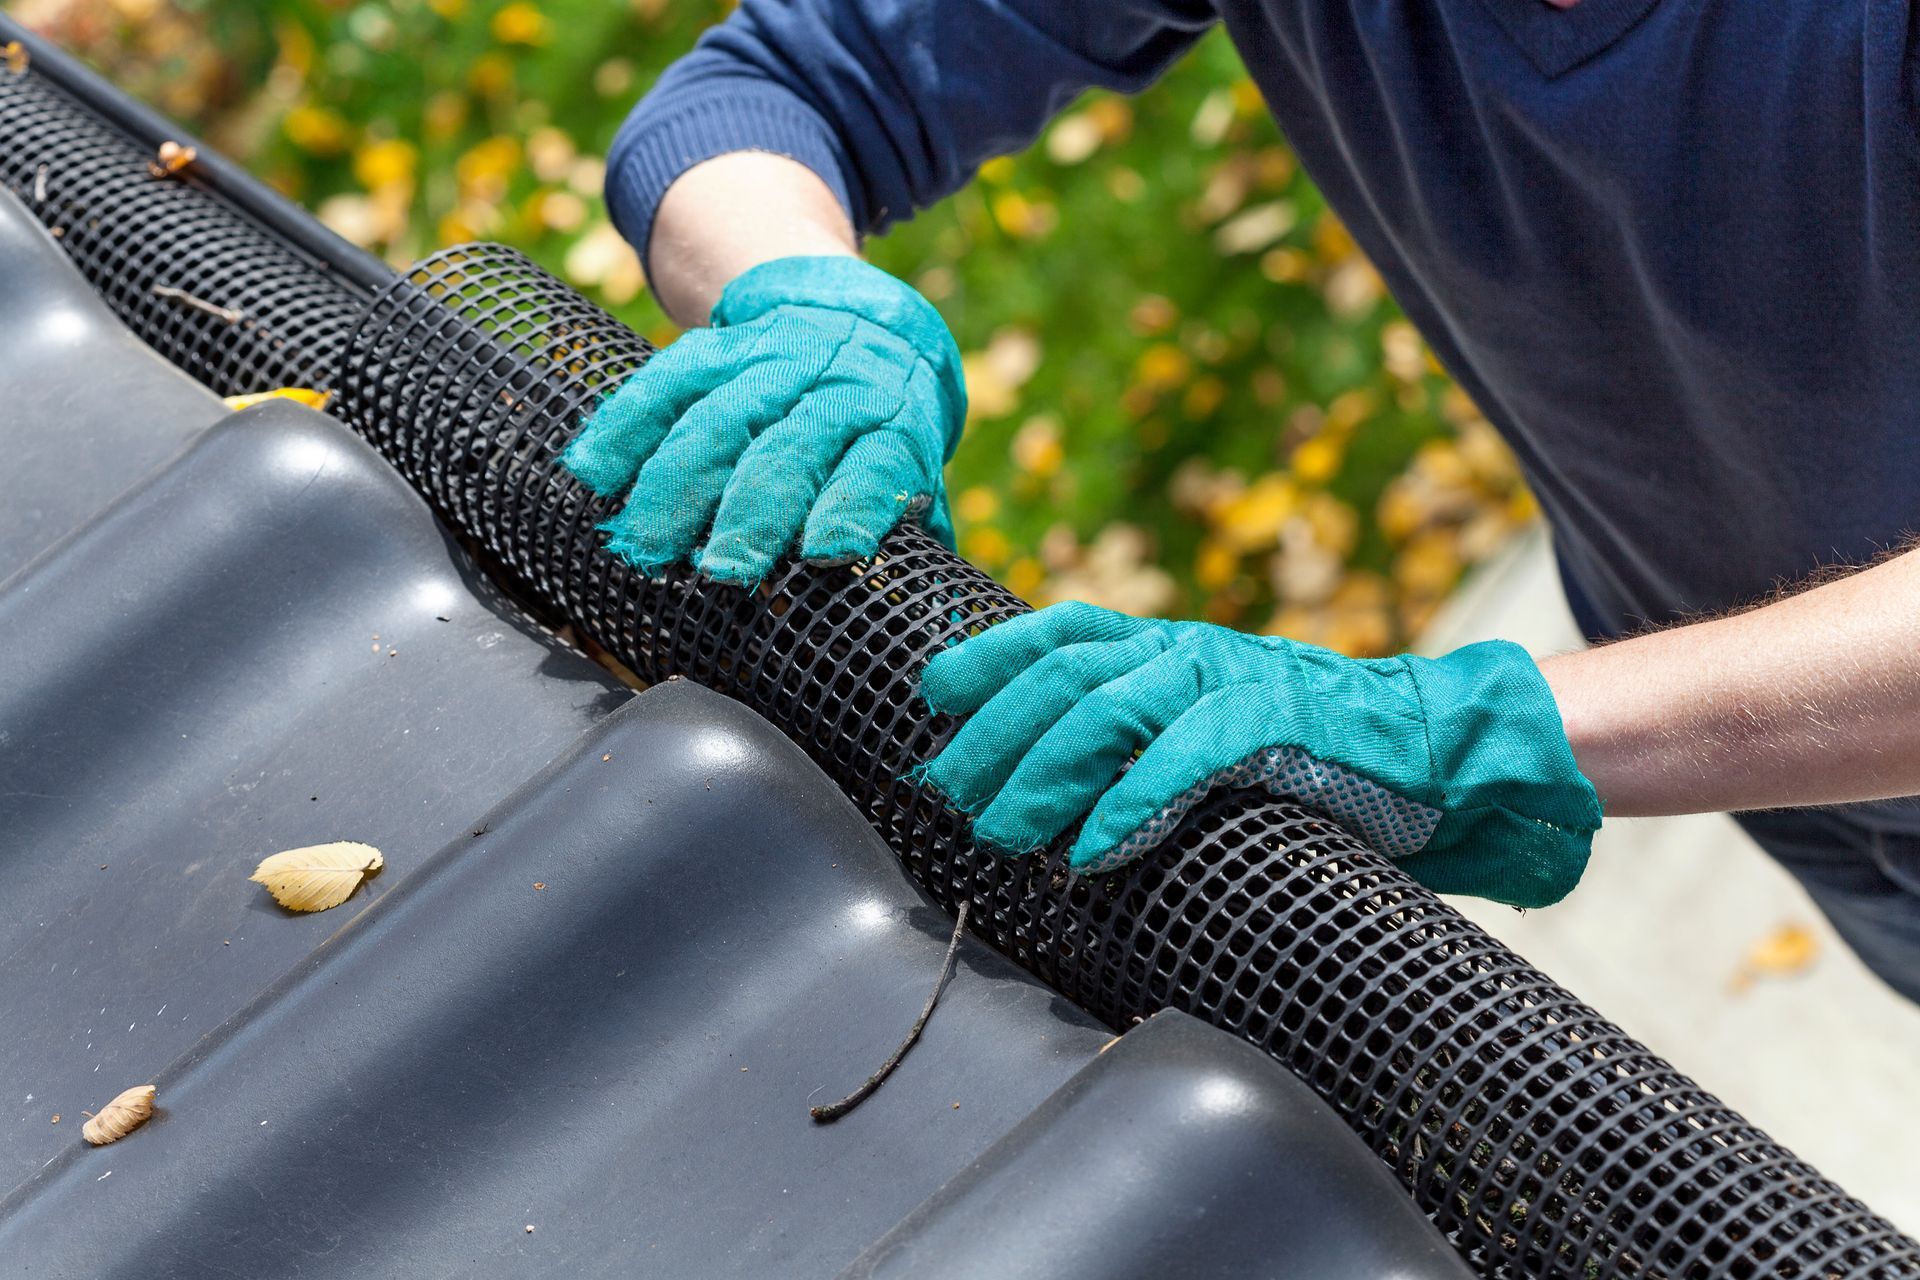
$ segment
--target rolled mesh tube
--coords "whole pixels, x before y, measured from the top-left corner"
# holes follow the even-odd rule
[[[974,848],[961,817],[901,775],[936,751],[956,726],[916,700],[917,672],[934,651],[1027,606],[915,528],[899,529],[871,561],[833,569],[783,562],[757,591],[716,584],[682,570],[649,580],[603,552],[594,526],[612,510],[567,476],[557,457],[589,410],[650,354],[646,343],[511,249],[471,244],[432,256],[378,296],[347,342],[338,409],[550,616],[569,621],[649,680],[687,676],[747,703],[797,741],[865,813],[917,881],[949,910],[970,902],[972,926],[986,941],[1117,1029],[1168,1006],[1190,1012],[1259,1046],[1314,1087],[1386,1163],[1480,1273],[1489,1277],[1920,1277],[1919,1247],[1325,818],[1251,793],[1214,794],[1150,857],[1120,874],[1092,880],[1067,875],[1063,845],[1017,862]]]

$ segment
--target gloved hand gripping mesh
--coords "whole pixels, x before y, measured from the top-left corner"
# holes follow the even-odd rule
[[[1920,1277],[1920,1248],[1333,824],[1301,809],[1244,794],[1214,795],[1146,862],[1095,882],[1067,876],[1062,848],[1019,862],[974,849],[958,815],[900,777],[954,731],[915,699],[917,673],[928,657],[954,639],[1026,607],[915,528],[896,531],[873,561],[835,569],[783,563],[756,592],[704,582],[681,570],[650,581],[601,552],[594,525],[609,514],[556,460],[586,412],[650,354],[646,343],[513,251],[485,245],[443,251],[379,296],[347,344],[339,409],[552,617],[569,621],[651,681],[685,675],[746,702],[801,744],[863,810],[921,885],[951,910],[968,900],[973,926],[988,942],[1118,1029],[1165,1006],[1184,1009],[1258,1045],[1307,1080],[1377,1152],[1482,1274],[1491,1277]]]

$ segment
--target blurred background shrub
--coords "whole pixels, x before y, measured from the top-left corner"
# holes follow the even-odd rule
[[[1026,154],[994,161],[957,197],[868,246],[876,263],[911,280],[944,311],[967,357],[974,419],[950,474],[963,553],[1036,603],[1077,597],[1138,613],[1189,616],[1303,638],[1361,656],[1408,645],[1464,572],[1535,515],[1509,454],[1467,398],[1446,378],[1283,142],[1227,41],[1216,33],[1150,92],[1135,99],[1089,94],[1058,119]],[[600,199],[604,154],[631,102],[731,4],[705,0],[16,0],[6,8],[247,164],[348,238],[402,265],[442,245],[482,237],[518,246],[660,343],[677,332],[647,296],[637,259],[608,223]]]

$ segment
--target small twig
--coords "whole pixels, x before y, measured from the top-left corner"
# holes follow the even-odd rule
[[[230,324],[237,324],[246,317],[242,310],[223,307],[190,294],[184,290],[169,286],[153,285],[151,291],[154,296],[177,301]]]
[[[38,166],[36,170],[33,188],[33,197],[36,203],[44,203],[47,197],[47,178],[49,170],[49,165],[43,163]]]
[[[898,1066],[921,1035],[953,971],[959,947],[964,935],[969,903],[963,899],[960,905],[953,933],[937,980],[918,1018],[901,1043],[881,1066],[848,1096],[834,1103],[810,1108],[809,1114],[817,1122],[826,1123],[839,1119],[859,1105],[878,1088]]]

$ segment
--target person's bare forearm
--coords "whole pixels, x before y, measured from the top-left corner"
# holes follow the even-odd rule
[[[1541,662],[1578,761],[1611,815],[1632,816],[1841,803],[1920,793],[1920,553],[1909,552],[1867,570],[1748,612],[1638,637]]]
[[[671,318],[684,327],[704,325],[726,284],[746,269],[779,258],[798,255],[856,255],[858,238],[833,191],[812,170],[783,156],[757,152],[735,152],[710,159],[687,170],[668,189],[659,206],[650,237],[648,259],[653,292]]]

